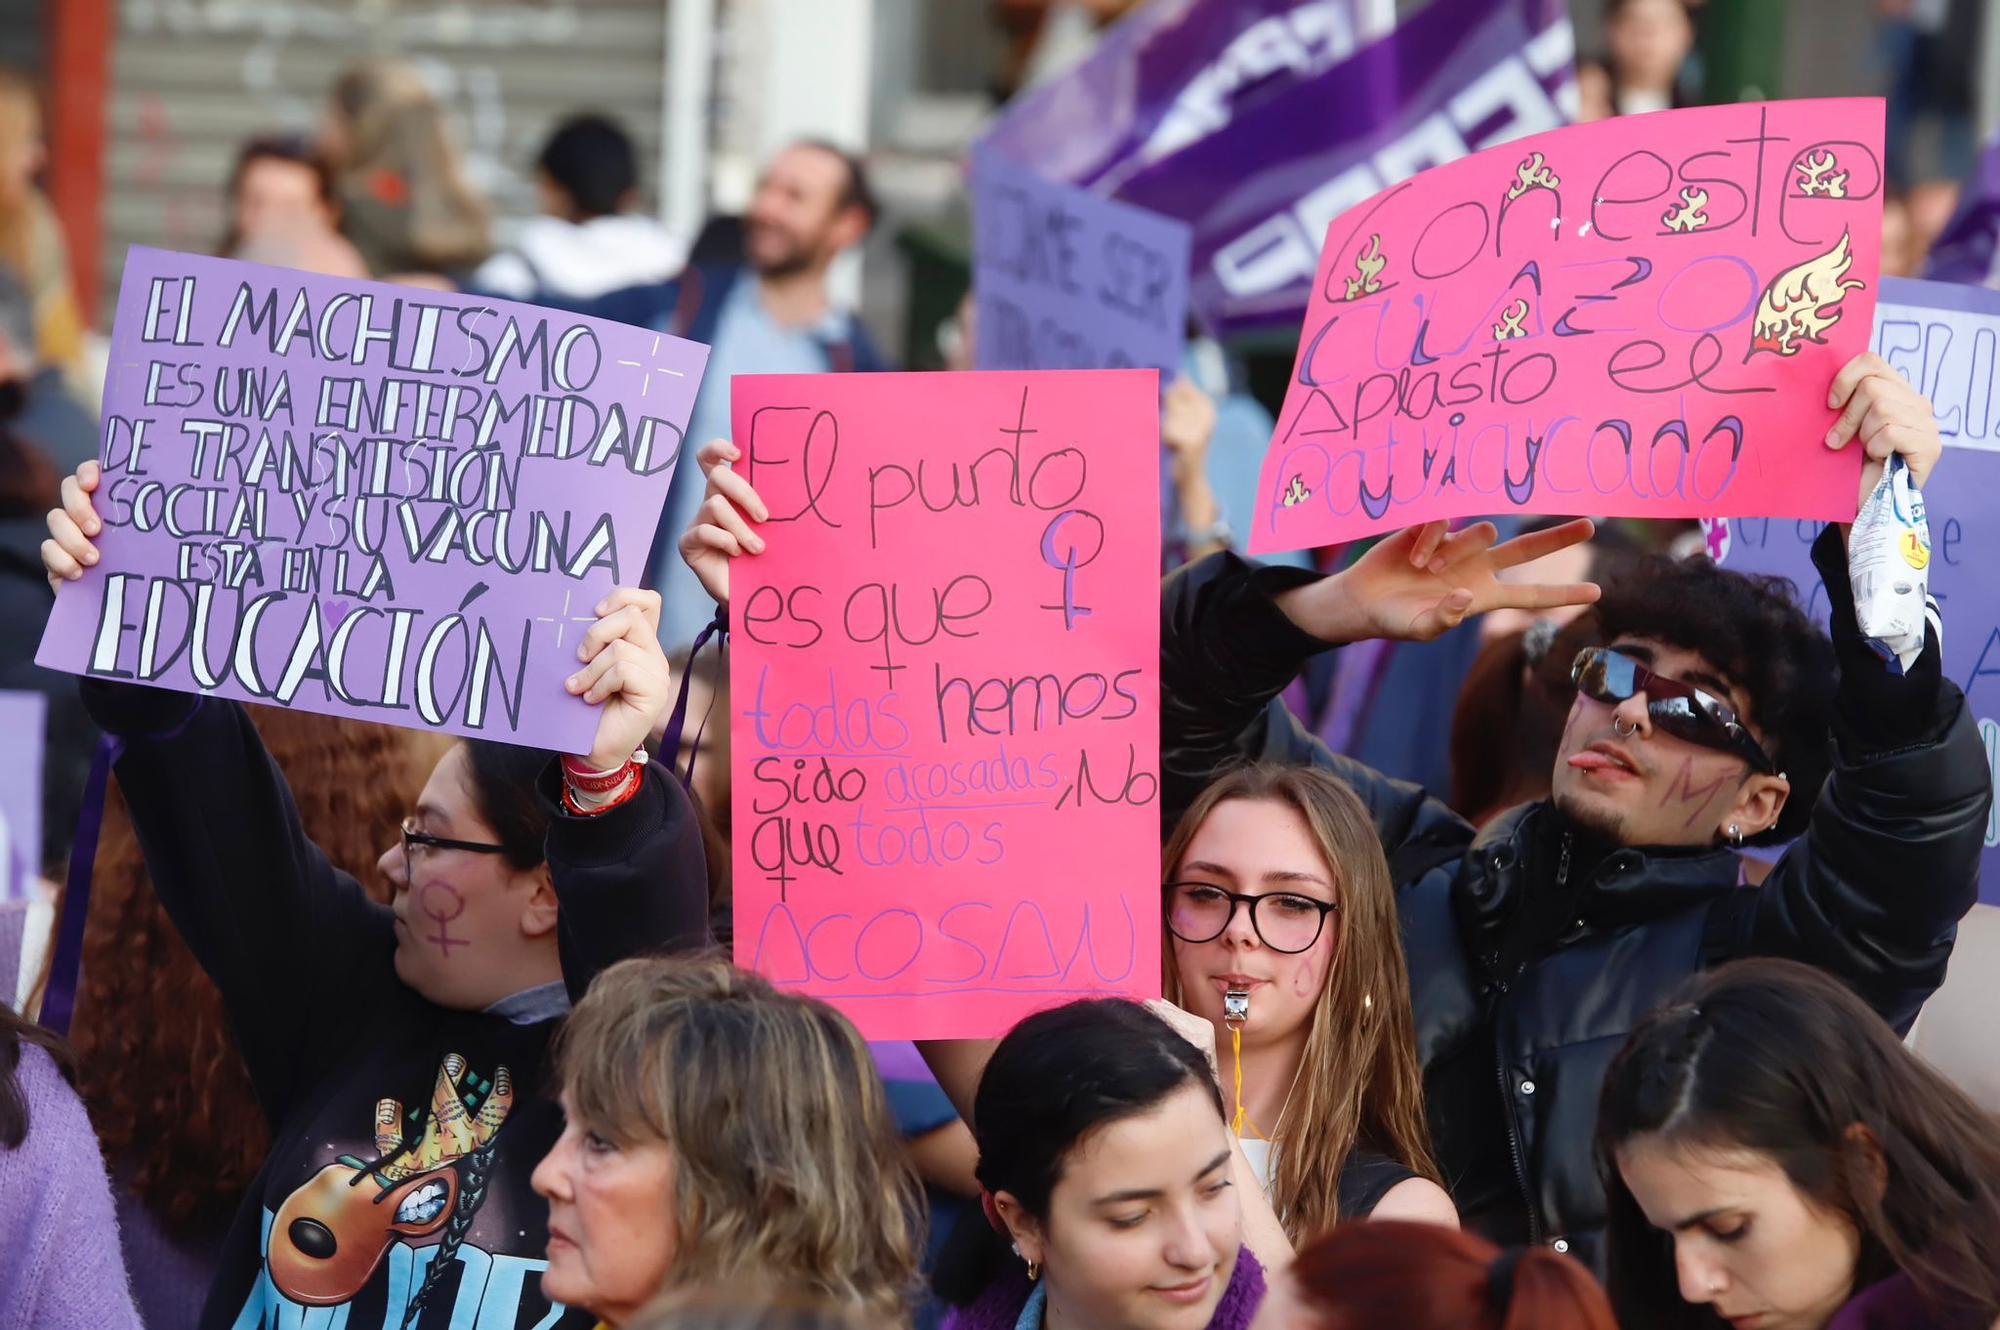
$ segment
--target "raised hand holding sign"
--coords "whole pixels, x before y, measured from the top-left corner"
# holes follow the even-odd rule
[[[65,577],[37,661],[69,672],[583,753],[591,751],[601,718],[565,683],[613,588],[639,579],[706,359],[706,347],[626,326],[520,305],[135,248],[127,265],[113,341],[101,460],[69,482],[49,568]]]
[[[1857,99],[1714,107],[1630,117],[1541,134],[1428,171],[1346,212],[1331,223],[1284,408],[1265,465],[1250,539],[1253,554],[1313,546],[1442,518],[1516,512],[1675,517],[1746,514],[1831,518],[1854,515],[1856,459],[1819,446],[1835,419],[1826,385],[1867,342],[1880,238],[1882,103]]]
[[[738,376],[733,389],[737,439],[702,449],[710,494],[681,548],[710,591],[731,601],[737,962],[838,1004],[873,1038],[996,1036],[1027,1012],[1083,992],[1158,992],[1158,376],[1149,370],[1078,373]]]

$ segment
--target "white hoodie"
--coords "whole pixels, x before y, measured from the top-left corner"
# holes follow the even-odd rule
[[[580,299],[592,298],[627,287],[666,280],[679,273],[685,262],[685,247],[652,218],[631,213],[602,216],[579,224],[541,215],[521,223],[512,244],[486,261],[473,275],[473,288],[513,299],[527,299],[541,293]]]

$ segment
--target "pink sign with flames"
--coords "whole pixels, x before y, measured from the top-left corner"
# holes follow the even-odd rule
[[[1883,109],[1879,99],[1842,99],[1711,107],[1624,118],[1540,134],[1426,172],[1346,212],[1330,226],[1285,405],[1263,471],[1250,548],[1256,554],[1324,545],[1432,519],[1515,512],[1669,517],[1761,515],[1833,519],[1854,516],[1859,453],[1822,447],[1833,418],[1825,395],[1838,366],[1868,346],[1881,243]]]

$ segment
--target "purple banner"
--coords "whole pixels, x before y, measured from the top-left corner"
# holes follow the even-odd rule
[[[1875,350],[1933,401],[1948,448],[1938,476],[1923,494],[1933,541],[1929,586],[1943,613],[1944,673],[1964,690],[1985,743],[1989,768],[2000,775],[2000,375],[1995,375],[2000,341],[2000,293],[1934,283],[1884,278],[1875,321]],[[1789,577],[1818,622],[1826,622],[1826,595],[1808,554],[1821,523],[1759,518],[1730,520],[1709,527],[1710,549],[1727,568]],[[1987,824],[1980,899],[2000,905],[2000,806]]]
[[[7,755],[0,762],[0,901],[26,899],[29,881],[41,871],[42,786],[45,739],[46,697],[36,692],[0,691],[0,751]],[[0,1005],[11,999],[12,994],[0,994]]]
[[[975,368],[1003,370],[1149,368],[1159,369],[1163,385],[1179,371],[1186,333],[1190,231],[1185,223],[1043,179],[985,150],[975,150],[971,174],[974,235],[973,283],[976,306]]]
[[[596,712],[563,688],[596,605],[614,586],[639,582],[708,353],[705,347],[661,334],[531,306],[138,248],[128,258],[113,332],[100,453],[101,564],[61,590],[36,659],[52,669],[575,752],[588,750]]]
[[[1155,4],[1115,27],[1083,65],[1013,103],[982,143],[1037,171],[1184,221],[1194,227],[1192,304],[1216,333],[1295,325],[1302,316],[1328,223],[1341,212],[1432,165],[1568,122],[1575,105],[1573,32],[1560,0],[1435,0],[1398,27],[1375,5],[1244,0],[1188,0]]]

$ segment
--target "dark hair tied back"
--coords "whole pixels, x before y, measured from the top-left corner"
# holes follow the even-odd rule
[[[490,740],[466,740],[471,793],[479,813],[506,851],[504,858],[517,870],[532,869],[543,862],[551,812],[537,789],[537,780],[553,759],[549,752]]]
[[[1068,1158],[1084,1137],[1115,1122],[1147,1113],[1187,1086],[1204,1091],[1221,1120],[1224,1114],[1219,1087],[1202,1053],[1168,1024],[1138,1003],[1119,998],[1077,1001],[1026,1017],[1000,1041],[979,1082],[973,1110],[974,1133],[979,1149],[978,1180],[988,1193],[1007,1192],[1028,1215],[1044,1219]],[[941,1296],[960,1305],[969,1304],[1005,1266],[1007,1247],[987,1224],[960,1223],[934,1282]]]

